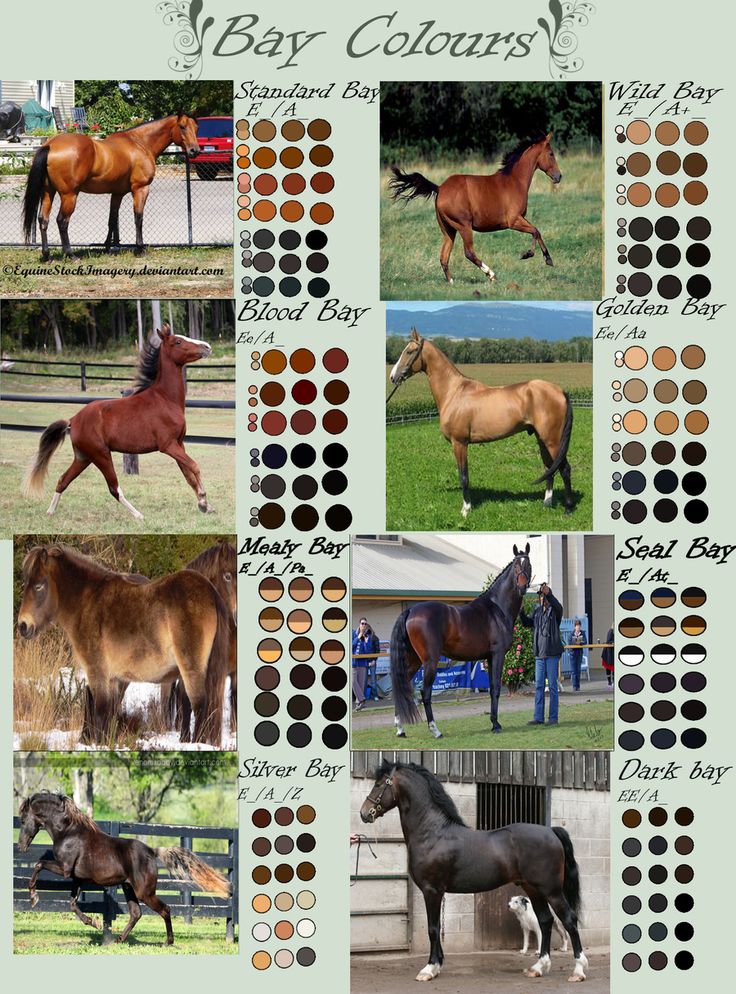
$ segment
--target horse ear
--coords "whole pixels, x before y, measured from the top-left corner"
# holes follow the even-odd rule
[[[515,557],[519,555],[518,549],[516,545],[517,544],[514,544],[513,549],[513,553]]]
[[[162,338],[167,337],[171,335],[171,327],[169,322],[165,321],[162,326],[161,330],[159,332],[159,336]]]
[[[552,136],[552,132],[548,132],[550,133],[547,133],[545,140],[548,143],[550,143]]]
[[[420,336],[419,335],[416,328],[412,326],[411,333],[411,339],[414,341],[419,341]]]
[[[525,554],[528,555],[530,551],[530,544],[531,543],[527,542],[525,550]]]

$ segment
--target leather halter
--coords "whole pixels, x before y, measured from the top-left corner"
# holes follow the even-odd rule
[[[516,571],[516,582],[517,589],[520,589],[519,578],[523,576],[525,580],[524,589],[524,594],[529,586],[532,578],[525,573],[519,566]],[[513,563],[516,566],[519,561],[525,559],[528,561],[528,557],[526,553],[521,553],[514,557]]]
[[[372,791],[368,796],[366,800],[371,802],[372,806],[370,810],[371,817],[371,821],[375,821],[375,817],[380,817],[385,810],[383,806],[382,801],[385,792],[388,788],[393,786],[393,778],[389,776],[386,778],[381,790],[377,797],[374,797]]]
[[[424,338],[420,338],[418,348],[411,361],[406,368],[406,373],[402,375],[386,399],[386,405],[398,389],[409,377],[409,370],[411,370],[417,358],[420,358],[422,353],[425,340]]]

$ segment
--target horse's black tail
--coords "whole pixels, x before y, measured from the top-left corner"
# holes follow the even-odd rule
[[[230,669],[231,654],[235,649],[232,615],[217,592],[213,587],[217,612],[217,627],[208,662],[206,685],[206,718],[205,725],[199,737],[220,748],[223,728],[223,715],[226,680]]]
[[[33,158],[26,185],[23,204],[23,229],[26,244],[29,243],[47,178],[47,163],[49,151],[49,145],[45,144],[38,149]]]
[[[573,844],[567,831],[561,827],[552,827],[552,830],[558,838],[563,846],[565,863],[563,886],[563,892],[565,899],[577,918],[579,918],[582,903],[580,885],[579,869],[575,858]]]
[[[392,166],[391,171],[395,177],[388,182],[391,198],[395,201],[402,201],[406,203],[417,197],[423,197],[427,199],[431,196],[436,196],[439,190],[438,186],[419,173],[405,173],[396,166]]]
[[[539,478],[534,481],[535,484],[549,481],[558,470],[566,462],[570,441],[573,422],[573,412],[572,403],[569,394],[565,391],[566,411],[565,418],[557,456],[552,463]]]
[[[44,481],[48,471],[48,465],[55,451],[63,442],[71,423],[67,420],[57,420],[48,426],[41,435],[38,452],[34,461],[29,467],[24,478],[21,489],[24,497],[35,497],[42,496]]]
[[[407,651],[409,644],[406,622],[410,609],[407,609],[398,617],[392,630],[390,650],[390,669],[396,714],[402,722],[413,724],[420,720],[419,712],[413,698],[411,682],[406,660]]]
[[[203,890],[214,893],[222,897],[229,897],[231,893],[231,888],[228,880],[189,850],[177,846],[172,847],[160,847],[154,850],[157,857],[161,859],[173,878],[193,882]]]

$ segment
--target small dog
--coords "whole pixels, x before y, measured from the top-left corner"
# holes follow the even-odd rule
[[[508,907],[516,916],[523,930],[523,947],[519,952],[527,954],[530,934],[533,930],[536,936],[537,955],[541,954],[541,931],[539,923],[530,901],[527,897],[516,895],[509,900]],[[554,911],[550,908],[553,915],[553,923],[562,941],[561,951],[566,952],[568,948],[568,935]]]

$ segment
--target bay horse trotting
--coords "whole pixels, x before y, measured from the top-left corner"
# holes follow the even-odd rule
[[[392,762],[386,758],[376,770],[374,785],[360,810],[361,821],[371,824],[394,808],[398,808],[402,831],[408,851],[408,868],[412,879],[422,892],[426,907],[430,945],[429,961],[416,977],[416,981],[431,981],[439,975],[444,961],[441,939],[441,909],[445,893],[469,894],[493,890],[507,883],[517,883],[527,892],[538,919],[542,934],[541,951],[536,962],[523,973],[529,978],[539,978],[550,972],[550,949],[553,918],[549,907],[557,914],[572,941],[575,965],[569,981],[585,981],[588,962],[583,950],[578,928],[581,899],[579,871],[570,837],[565,828],[523,823],[511,824],[493,831],[474,830],[465,825],[452,800],[437,779],[426,769],[413,763]]]
[[[22,487],[23,496],[41,496],[51,457],[69,434],[75,458],[59,480],[47,513],[53,516],[63,493],[72,481],[92,463],[100,470],[114,499],[123,504],[137,520],[144,516],[126,499],[118,481],[111,452],[136,453],[163,452],[175,460],[186,480],[196,494],[199,510],[206,513],[214,511],[207,500],[198,464],[187,454],[183,444],[186,432],[184,366],[210,355],[211,347],[207,342],[172,333],[167,323],[146,343],[138,361],[136,388],[132,394],[122,398],[98,400],[86,405],[70,419],[57,420],[47,427],[41,436],[37,455],[27,472]]]
[[[555,384],[539,379],[506,386],[491,387],[464,375],[440,349],[413,329],[409,341],[390,373],[390,381],[397,386],[416,373],[425,372],[439,415],[441,433],[452,445],[463,494],[462,516],[466,518],[471,509],[468,463],[468,445],[499,440],[524,431],[536,437],[545,470],[533,483],[545,482],[544,507],[552,506],[554,475],[559,472],[565,488],[565,513],[571,513],[574,503],[571,485],[571,468],[567,458],[573,423],[572,403],[568,394]]]
[[[71,881],[70,908],[84,925],[100,929],[101,924],[84,913],[76,903],[83,885],[91,883],[107,887],[121,885],[131,915],[116,942],[125,942],[141,916],[141,902],[160,915],[166,925],[166,945],[174,944],[170,907],[157,896],[158,859],[166,866],[172,877],[193,883],[200,889],[228,898],[231,892],[229,881],[191,851],[177,846],[152,848],[139,840],[109,836],[67,796],[43,792],[24,799],[19,808],[20,828],[18,848],[25,853],[40,830],[44,830],[52,837],[52,846],[35,865],[29,884],[31,909],[40,902],[36,885],[40,873],[45,870]]]
[[[532,578],[532,569],[529,557],[530,546],[528,542],[523,553],[513,546],[514,559],[505,567],[490,587],[469,603],[459,606],[432,601],[419,602],[404,611],[395,621],[390,644],[390,668],[395,708],[395,723],[397,737],[405,737],[403,723],[419,722],[419,711],[413,699],[411,679],[423,667],[421,698],[430,733],[436,738],[443,737],[433,717],[432,689],[441,655],[461,661],[485,659],[489,662],[489,683],[491,732],[500,733],[502,729],[498,721],[498,706],[504,657],[512,642],[514,623]]]
[[[449,260],[457,233],[461,236],[466,258],[475,265],[493,282],[496,278],[494,271],[476,255],[473,244],[473,231],[486,232],[510,229],[531,234],[532,246],[521,255],[521,259],[532,258],[538,242],[548,267],[554,265],[551,256],[538,229],[526,217],[529,190],[535,171],[540,169],[557,185],[562,178],[551,144],[551,134],[522,140],[503,157],[501,168],[491,175],[478,176],[458,174],[450,176],[439,186],[419,173],[405,173],[396,166],[391,167],[394,177],[389,183],[392,199],[406,203],[417,197],[435,197],[435,212],[443,238],[440,254],[440,263],[447,282],[454,283],[449,268]]]
[[[67,230],[80,192],[111,195],[107,237],[104,246],[106,251],[119,247],[119,210],[122,199],[128,192],[132,194],[136,233],[135,254],[144,252],[143,233],[144,208],[156,170],[156,158],[172,143],[178,145],[190,159],[200,152],[197,137],[197,121],[192,117],[181,112],[108,135],[105,139],[97,140],[81,134],[57,134],[46,141],[35,153],[28,176],[23,207],[23,227],[27,244],[30,240],[37,211],[42,241],[42,261],[49,261],[48,224],[54,198],[59,193],[60,205],[57,220],[64,255],[73,254]]]
[[[70,642],[76,662],[84,669],[86,684],[84,715],[80,738],[83,743],[104,744],[114,730],[123,694],[129,682],[163,683],[177,677],[181,679],[195,717],[194,738],[219,748],[222,742],[225,683],[233,662],[234,619],[210,582],[197,572],[185,569],[153,581],[114,572],[66,546],[54,545],[32,547],[22,565],[23,590],[17,625],[19,636],[31,640],[52,624],[60,625]]]

